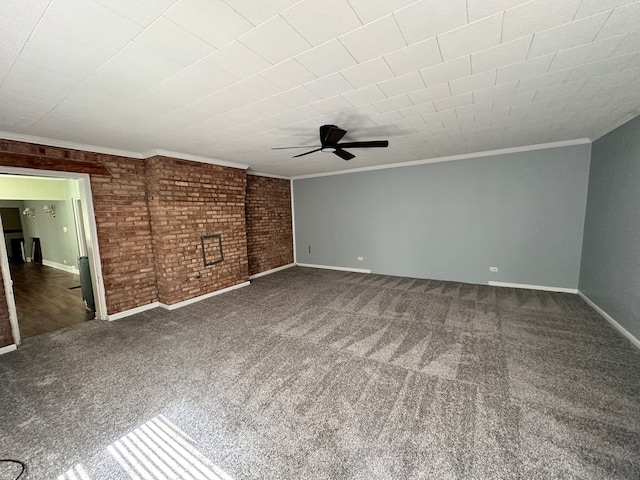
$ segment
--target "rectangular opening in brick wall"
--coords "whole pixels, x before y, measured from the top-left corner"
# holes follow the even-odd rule
[[[201,242],[203,261],[205,267],[217,264],[223,262],[224,258],[223,254],[222,245],[221,234],[201,236]]]

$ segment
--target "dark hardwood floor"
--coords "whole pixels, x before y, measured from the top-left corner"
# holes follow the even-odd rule
[[[72,289],[68,288],[80,285],[79,275],[65,272],[60,270],[34,263],[23,263],[21,264],[11,264],[11,273],[18,320],[21,335],[23,339],[80,323],[93,319],[93,314],[87,311],[83,302],[80,288]]]

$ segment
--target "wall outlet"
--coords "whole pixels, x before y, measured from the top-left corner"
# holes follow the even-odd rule
[[[67,233],[68,232],[68,228],[65,226],[63,226],[63,233]]]
[[[498,270],[498,267],[490,267],[489,270],[491,272],[498,272],[499,268]]]
[[[67,260],[66,259],[62,261],[64,262],[62,263],[67,264]]]
[[[359,260],[357,261],[362,261],[365,259],[361,256],[360,256],[356,258]]]

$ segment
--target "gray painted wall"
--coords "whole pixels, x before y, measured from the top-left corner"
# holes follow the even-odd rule
[[[590,155],[590,144],[382,170],[296,180],[294,186],[297,263],[370,269],[376,273],[486,284],[489,280],[505,282],[577,289],[578,283]],[[499,266],[499,273],[489,273],[489,266]]]
[[[633,335],[640,340],[640,116],[636,118],[593,143],[591,170],[590,174],[580,280],[580,290]]]

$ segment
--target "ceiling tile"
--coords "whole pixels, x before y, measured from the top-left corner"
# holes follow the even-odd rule
[[[401,49],[386,55],[384,57],[393,72],[397,75],[401,75],[435,65],[442,62],[440,51],[436,38],[432,38]]]
[[[489,70],[519,62],[525,60],[532,40],[532,36],[528,36],[490,48],[486,50],[480,51],[471,55],[472,72],[475,74],[484,71]]]
[[[19,50],[13,50],[5,48],[0,45],[0,85],[2,81],[9,72],[18,56],[20,52]]]
[[[355,11],[362,23],[366,24],[393,12],[394,11],[400,9],[409,4],[415,2],[415,0],[349,0],[349,2]]]
[[[438,40],[443,60],[447,61],[451,60],[498,45],[501,40],[502,20],[503,14],[501,13],[464,26],[455,30],[439,35]]]
[[[274,16],[298,2],[300,0],[272,0],[266,1],[244,0],[225,0],[226,3],[232,7],[235,11],[239,13],[254,25],[258,25]]]
[[[281,88],[286,90],[318,78],[294,59],[289,59],[275,66],[261,72],[260,75]]]
[[[592,42],[603,23],[607,17],[607,13],[603,13],[544,31],[535,34],[531,46],[529,53],[529,58],[535,57],[584,44]]]
[[[235,83],[228,88],[230,90],[238,94],[255,101],[263,99],[281,92],[282,89],[258,75],[254,75],[254,76],[247,78]]]
[[[529,77],[519,81],[517,92],[533,89],[538,89],[561,84],[565,82],[570,74],[570,70],[565,70],[561,71],[553,72],[533,77]]]
[[[384,113],[394,111],[413,106],[412,102],[407,95],[400,95],[375,102],[373,104],[379,112]]]
[[[221,0],[180,0],[164,15],[169,19],[215,47],[220,48],[240,35],[252,29],[253,25]]]
[[[296,55],[310,48],[310,46],[296,31],[279,16],[277,16],[262,24],[243,36],[239,37],[239,41],[259,55],[273,63],[277,63]]]
[[[432,85],[423,89],[411,92],[408,94],[412,101],[416,104],[422,103],[435,100],[452,96],[449,84],[448,82],[444,82],[444,83]]]
[[[112,57],[118,50],[114,47],[107,47],[100,45],[95,45],[88,48],[81,43],[60,40],[47,42],[43,41],[30,41],[20,55],[20,60],[33,66],[47,71],[78,80],[84,80]]]
[[[0,4],[0,31],[2,34],[0,37],[0,45],[8,50],[20,50],[24,46],[35,27],[51,1],[52,0],[34,0],[30,1],[18,0],[3,0]]]
[[[341,73],[356,89],[368,85],[381,82],[390,78],[394,77],[393,73],[389,68],[385,61],[381,58],[377,58],[377,59],[362,63],[344,70]]]
[[[614,73],[623,70],[636,55],[637,54],[628,54],[622,56],[609,58],[605,60],[585,64],[575,67],[567,78],[567,82],[579,81],[603,75]]]
[[[467,0],[469,21],[473,22],[480,19],[520,5],[531,0]]]
[[[386,98],[385,94],[375,85],[371,85],[344,93],[341,95],[347,100],[354,106],[359,106],[365,104],[372,103],[378,100]]]
[[[62,92],[65,97],[75,88],[81,85],[79,81],[40,69],[28,64],[18,61],[13,67],[10,74],[6,78],[7,82],[15,81],[30,85],[43,90],[56,90]]]
[[[474,101],[477,103],[482,103],[494,100],[501,97],[505,96],[509,96],[515,94],[517,88],[518,82],[513,82],[511,83],[507,83],[484,89],[473,92]]]
[[[454,96],[433,101],[437,111],[442,111],[452,109],[463,106],[468,105],[473,103],[473,97],[471,93],[466,93]]]
[[[302,106],[312,103],[320,99],[320,97],[312,92],[308,89],[302,86],[300,86],[286,91],[274,97],[277,101],[292,108],[296,108]]]
[[[187,66],[212,53],[215,49],[214,47],[167,19],[162,17],[155,22],[136,37],[135,41],[160,54],[169,59]]]
[[[470,56],[469,56],[436,65],[420,71],[424,81],[427,86],[442,83],[471,75],[471,69]]]
[[[599,40],[624,33],[630,32],[638,29],[638,19],[640,19],[640,2],[637,2],[623,7],[617,8],[611,13],[599,33],[598,32],[597,40]]]
[[[184,82],[184,87],[197,92],[201,92],[212,93],[229,85],[237,81],[236,77],[221,69],[205,61],[200,61],[186,68],[178,73],[175,77],[179,77],[179,82]]]
[[[85,81],[84,86],[113,96],[117,98],[129,98],[140,93],[165,80],[184,68],[183,66],[169,60],[136,43],[132,42],[113,57],[98,71]]]
[[[497,78],[497,84],[512,82],[523,78],[535,76],[546,73],[554,57],[553,53],[507,66],[498,69]]]
[[[352,31],[340,37],[340,41],[344,46],[358,62],[363,62],[380,56],[398,49],[402,48],[406,45],[395,20],[393,16],[389,15],[369,24]]]
[[[431,38],[448,31],[467,24],[467,9],[465,0],[450,0],[443,2],[436,0],[422,0],[393,13],[396,19],[405,39],[408,44],[412,44],[428,38]]]
[[[581,80],[583,81],[565,83],[560,85],[538,89],[535,96],[535,101],[550,100],[559,97],[577,93],[583,88],[587,81]]]
[[[310,104],[314,107],[314,108],[322,113],[327,114],[351,108],[352,105],[344,98],[339,95],[333,97],[327,98]]]
[[[508,41],[540,31],[549,29],[562,24],[568,23],[573,19],[581,0],[565,0],[561,1],[553,0],[534,0],[505,11],[503,31],[503,41]]]
[[[138,0],[134,2],[127,0],[94,0],[101,4],[119,15],[132,21],[144,27],[149,25],[179,0]]]
[[[496,82],[496,71],[493,70],[488,71],[466,77],[460,78],[449,82],[452,95],[458,95],[494,86]]]
[[[625,35],[622,40],[613,53],[616,56],[640,51],[640,29]],[[615,39],[619,37],[611,37]]]
[[[216,51],[204,60],[215,66],[224,70],[238,78],[243,78],[254,74],[273,65],[239,42],[232,42],[224,47]]]
[[[417,116],[421,116],[426,114],[435,113],[436,111],[434,104],[431,102],[427,102],[417,105],[415,105],[400,109],[400,113],[406,118],[409,118]]]
[[[295,57],[299,62],[318,77],[322,77],[328,75],[357,64],[357,62],[338,40],[333,40],[324,44],[309,50]]]
[[[535,90],[526,90],[528,91],[517,92],[516,94],[495,99],[494,102],[494,109],[526,103],[531,103],[535,95]]]
[[[557,52],[548,71],[562,70],[583,64],[606,59],[611,55],[615,48],[619,46],[625,35],[621,35],[600,41],[586,44]]]
[[[326,98],[341,94],[351,90],[354,88],[343,76],[338,73],[336,73],[311,82],[305,85],[307,89],[321,98]]]
[[[316,46],[361,26],[361,23],[347,0],[303,0],[281,14],[284,19],[312,45]]]
[[[634,0],[583,0],[574,18],[579,19],[619,7],[632,3]]]
[[[34,31],[29,43],[48,45],[52,42],[60,42],[77,43],[79,47],[90,51],[94,47],[119,49],[125,46],[144,29],[135,23],[122,17],[101,5],[81,0],[56,0],[51,5]]]
[[[379,83],[378,85],[383,92],[389,97],[391,97],[416,90],[423,89],[425,86],[421,76],[418,72],[413,72],[408,74],[393,78]]]

